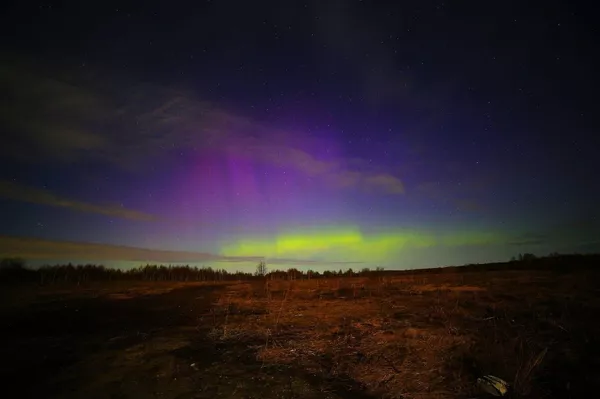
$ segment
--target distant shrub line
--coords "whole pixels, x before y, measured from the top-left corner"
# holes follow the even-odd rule
[[[153,281],[206,282],[231,281],[263,279],[296,280],[341,277],[375,277],[383,275],[384,269],[379,267],[375,269],[365,268],[356,271],[352,269],[320,272],[312,270],[302,271],[295,268],[268,271],[265,262],[259,262],[254,273],[185,265],[146,265],[126,270],[116,269],[94,264],[74,265],[70,263],[65,265],[46,265],[36,269],[27,267],[25,260],[18,258],[5,258],[0,261],[0,282],[36,282],[41,284],[101,282],[106,281]],[[459,273],[503,270],[540,269],[567,272],[579,269],[597,268],[600,264],[600,255],[583,255],[577,254],[563,255],[554,253],[544,257],[537,257],[531,254],[522,254],[506,262],[443,267],[437,268],[385,271],[386,275],[393,274]]]
[[[18,258],[5,258],[0,261],[0,281],[11,282],[38,282],[42,284],[49,284],[67,282],[84,283],[88,282],[117,281],[150,281],[209,282],[265,279],[285,279],[290,280],[337,277],[373,276],[382,271],[383,267],[372,270],[364,267],[361,271],[345,270],[320,272],[311,270],[301,271],[295,268],[291,268],[285,271],[279,270],[267,271],[266,264],[262,261],[257,267],[255,273],[236,271],[228,271],[224,269],[214,269],[210,267],[198,267],[186,265],[146,265],[126,270],[116,269],[94,264],[74,265],[70,263],[65,265],[46,265],[36,269],[27,267],[25,260]]]

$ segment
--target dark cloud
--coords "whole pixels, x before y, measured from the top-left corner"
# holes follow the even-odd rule
[[[105,135],[100,134],[100,129],[110,110],[101,98],[88,90],[60,77],[51,77],[18,63],[0,66],[0,86],[5,94],[1,102],[0,121],[5,132],[0,154],[5,158],[35,162],[68,162],[106,151],[112,145]]]
[[[26,202],[70,209],[76,211],[94,213],[125,219],[141,221],[154,221],[159,219],[156,216],[142,212],[125,208],[120,206],[93,204],[67,198],[59,196],[47,190],[34,188],[21,185],[11,181],[0,180],[0,198]]]
[[[257,262],[263,258],[257,257],[227,257],[198,252],[169,251],[148,249],[132,247],[79,242],[59,241],[7,236],[0,236],[0,255],[7,257],[21,257],[32,260],[58,260],[63,261],[67,260],[114,261],[147,261],[167,263],[186,262],[220,261],[225,262]]]
[[[188,91],[153,85],[116,85],[115,81],[95,76],[103,84],[92,83],[90,79],[60,78],[38,73],[33,69],[4,66],[2,84],[10,96],[0,120],[10,134],[5,140],[1,155],[6,159],[28,162],[47,162],[71,164],[93,161],[106,163],[128,172],[145,171],[148,165],[155,164],[177,152],[204,149],[248,157],[256,161],[283,167],[289,167],[307,175],[322,178],[336,188],[355,188],[392,194],[404,193],[404,185],[398,177],[384,171],[366,170],[352,167],[347,159],[332,156],[327,159],[317,159],[305,150],[290,143],[296,135],[264,125],[244,116],[234,114],[201,100]]]

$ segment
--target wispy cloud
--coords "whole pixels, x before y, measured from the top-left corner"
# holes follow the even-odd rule
[[[377,175],[368,176],[364,179],[367,185],[376,189],[380,189],[387,192],[391,193],[398,194],[404,193],[404,186],[400,180],[391,175],[387,174],[375,174]]]
[[[384,172],[347,166],[356,162],[351,160],[339,159],[324,160],[318,159],[306,151],[280,144],[272,143],[259,139],[251,138],[243,140],[239,139],[237,143],[228,147],[228,151],[234,154],[249,157],[261,162],[267,162],[279,166],[292,168],[307,175],[320,178],[338,188],[356,188],[392,194],[404,194],[404,186],[401,180],[397,177]]]
[[[4,129],[3,143],[0,153],[4,158],[28,161],[70,161],[105,151],[111,143],[95,129],[101,129],[103,120],[110,111],[109,104],[105,103],[101,97],[88,90],[57,76],[48,76],[21,63],[4,63],[0,68],[0,83],[6,95],[1,100],[0,120]]]
[[[47,240],[41,239],[5,236],[0,236],[0,255],[8,257],[21,257],[32,260],[78,261],[82,260],[99,261],[129,261],[174,263],[179,262],[206,262],[211,261],[234,262],[257,262],[263,258],[257,257],[232,257],[215,255],[207,253],[160,250],[102,244]]]
[[[0,180],[0,198],[58,207],[71,209],[76,211],[94,213],[120,218],[139,221],[151,221],[158,220],[157,216],[119,206],[94,204],[75,200],[59,196],[47,190],[34,188],[21,185],[11,181]]]
[[[20,257],[28,260],[53,262],[88,261],[123,262],[127,261],[138,262],[179,263],[215,262],[236,263],[246,263],[253,265],[262,260],[266,260],[269,265],[289,266],[340,267],[362,264],[362,262],[331,261],[279,258],[267,258],[260,256],[225,256],[202,252],[184,251],[173,251],[81,242],[47,240],[43,239],[24,237],[0,236],[0,257]]]
[[[332,186],[342,189],[353,188],[392,194],[404,194],[404,185],[400,178],[384,170],[368,170],[353,166],[351,160],[338,156],[320,160],[308,150],[297,145],[297,134],[259,123],[251,119],[214,106],[187,91],[173,88],[145,85],[117,85],[109,79],[96,77],[92,79],[77,78],[75,74],[68,77],[44,74],[29,67],[9,66],[2,67],[0,81],[9,95],[0,114],[0,120],[9,134],[0,153],[6,159],[28,162],[49,162],[73,164],[90,161],[107,163],[122,170],[133,172],[143,170],[150,164],[167,158],[176,151],[205,150],[243,156],[260,162],[282,167],[289,167],[307,175],[330,182]]]

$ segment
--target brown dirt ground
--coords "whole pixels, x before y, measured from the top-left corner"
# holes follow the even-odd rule
[[[4,325],[0,372],[5,386],[22,397],[107,398],[366,398],[485,398],[476,385],[476,378],[489,373],[509,381],[511,398],[581,398],[600,389],[600,291],[597,287],[599,272],[559,273],[543,271],[490,271],[447,274],[390,275],[384,278],[349,278],[322,280],[242,282],[216,285],[191,283],[118,284],[114,286],[21,287],[4,293],[0,313]]]

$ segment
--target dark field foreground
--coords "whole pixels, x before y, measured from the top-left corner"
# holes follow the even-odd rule
[[[164,283],[133,284],[98,287],[26,288],[3,290],[2,317],[1,371],[3,392],[13,392],[17,397],[116,398],[377,398],[490,398],[476,388],[476,378],[489,373],[511,382],[510,398],[572,398],[597,397],[600,387],[600,292],[597,285],[599,273],[588,271],[565,273],[539,271],[487,271],[463,273],[390,275],[384,278],[351,278],[296,281],[244,282],[217,285]]]

